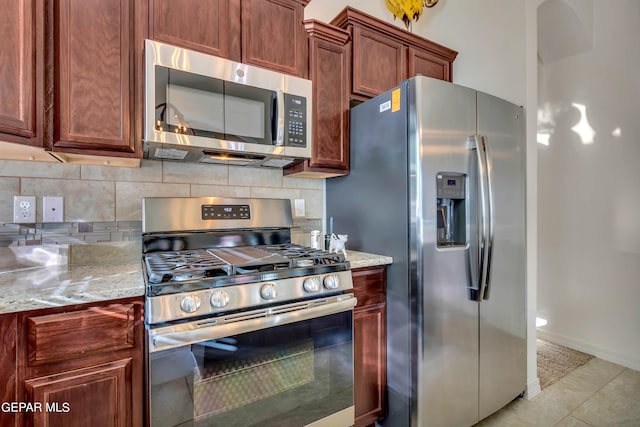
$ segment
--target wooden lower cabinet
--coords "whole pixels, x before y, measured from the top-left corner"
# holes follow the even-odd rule
[[[16,313],[0,314],[0,388],[0,404],[7,405],[5,404],[17,401],[16,358]],[[15,425],[16,417],[16,413],[6,409],[11,409],[4,407],[0,409],[0,426],[4,426],[11,427]]]
[[[386,269],[383,265],[352,270],[354,293],[358,301],[354,311],[354,385],[355,427],[373,426],[375,421],[385,415],[386,373]]]
[[[31,407],[16,413],[13,420],[2,415],[2,426],[65,427],[103,426],[108,427],[138,427],[143,425],[144,412],[143,383],[144,343],[143,298],[137,297],[103,302],[21,312],[11,315],[15,321],[13,329],[10,320],[0,322],[0,327],[15,331],[15,345],[13,351],[11,345],[2,347],[3,367],[0,372],[3,380],[12,378],[7,368],[14,359],[15,397],[11,401],[29,403]],[[8,385],[4,393],[8,397]]]
[[[123,427],[133,425],[131,392],[132,374],[132,358],[106,364],[39,378],[25,382],[27,402],[37,402],[40,406],[39,410],[27,413],[27,425],[41,426],[80,427],[90,426],[95,427],[107,427],[114,426]]]

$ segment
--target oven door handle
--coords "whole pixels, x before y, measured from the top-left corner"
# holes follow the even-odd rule
[[[149,353],[208,341],[282,325],[293,323],[352,310],[357,303],[357,299],[351,294],[345,294],[329,299],[306,301],[279,307],[274,307],[226,316],[221,318],[207,319],[176,326],[170,326],[149,330]]]

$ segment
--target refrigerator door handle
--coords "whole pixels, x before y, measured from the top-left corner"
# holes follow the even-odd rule
[[[473,294],[474,299],[479,302],[483,299],[486,289],[487,251],[487,241],[489,222],[488,213],[487,174],[486,159],[484,141],[482,137],[478,135],[470,136],[471,149],[475,150],[477,169],[477,176],[479,203],[479,209],[475,208],[476,216],[474,220],[477,226],[477,245],[471,245],[469,252],[471,277]]]
[[[494,228],[494,205],[493,182],[493,167],[492,156],[489,142],[486,136],[482,136],[481,138],[484,149],[486,176],[487,208],[487,233],[485,238],[486,250],[485,259],[484,284],[481,294],[482,299],[488,300],[491,288],[492,256],[493,254]]]

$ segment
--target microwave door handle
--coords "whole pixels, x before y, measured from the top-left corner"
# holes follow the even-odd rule
[[[274,113],[276,114],[275,129],[272,128],[272,132],[275,130],[275,137],[273,141],[274,145],[279,146],[284,146],[284,127],[285,118],[284,93],[280,88],[276,92],[275,106],[272,110],[272,118]]]

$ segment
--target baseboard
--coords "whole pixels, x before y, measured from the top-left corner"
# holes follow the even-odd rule
[[[534,378],[536,379],[532,382],[527,384],[524,397],[528,400],[532,399],[534,397],[539,394],[542,390],[540,385],[539,378]]]
[[[627,367],[636,370],[640,371],[640,358],[613,352],[609,350],[601,348],[585,342],[559,334],[539,329],[537,329],[537,337],[551,342],[571,348],[575,350],[590,354],[598,358]]]

